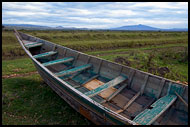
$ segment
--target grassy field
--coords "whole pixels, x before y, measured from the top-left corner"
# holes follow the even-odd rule
[[[88,54],[132,67],[144,71],[170,79],[184,83],[188,82],[188,32],[146,32],[112,31],[30,31],[22,30],[22,32],[27,33],[52,42],[75,49]],[[47,86],[36,72],[36,70],[32,62],[27,56],[17,41],[13,31],[3,31],[2,34],[2,77],[3,88],[2,93],[3,93],[2,100],[2,117],[3,125],[16,124],[14,125],[33,124],[37,125],[42,124],[46,124],[50,125],[54,124],[79,125],[88,125],[92,123],[74,110],[52,90]]]
[[[35,74],[27,75],[28,72],[36,71],[34,66],[29,58],[21,58],[23,59],[7,60],[3,61],[2,65],[2,72],[3,76],[2,87],[3,88],[2,93],[2,121],[3,125],[46,125],[64,124],[67,125],[88,125],[92,123],[73,109],[51,89],[48,85],[44,83],[39,74]],[[16,74],[10,78],[6,78],[6,76],[11,74]]]

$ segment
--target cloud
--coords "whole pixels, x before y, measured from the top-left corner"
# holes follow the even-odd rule
[[[134,25],[138,24],[151,25],[154,27],[168,28],[171,27],[186,27],[187,29],[188,23],[188,2],[2,2],[2,22],[5,24],[25,24],[23,23],[29,24],[44,25],[69,27],[73,27],[102,28],[116,27],[124,25]]]

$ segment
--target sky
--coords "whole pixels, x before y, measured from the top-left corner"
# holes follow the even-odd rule
[[[57,27],[58,26],[66,27],[87,28],[114,28],[122,26],[132,25],[136,25],[141,24],[159,28],[188,28],[188,2],[2,2],[2,24],[28,24]]]

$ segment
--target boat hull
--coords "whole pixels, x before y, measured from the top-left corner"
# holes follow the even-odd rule
[[[54,47],[53,50],[57,47],[60,55],[60,58],[65,57],[76,57],[77,61],[84,63],[91,63],[98,74],[100,72],[101,75],[107,77],[111,80],[111,79],[116,77],[117,75],[122,73],[128,76],[130,80],[128,80],[129,87],[136,92],[141,92],[141,98],[150,97],[148,98],[155,99],[162,98],[167,95],[169,91],[171,86],[177,85],[180,89],[183,88],[184,92],[180,95],[188,102],[188,86],[179,85],[172,81],[167,79],[138,70],[125,66],[119,64],[104,60],[91,56],[85,54],[68,48],[63,46],[57,45],[39,38],[34,37],[30,35],[15,32],[16,36],[20,43],[23,48],[32,60],[34,64],[40,75],[47,84],[63,99],[74,109],[88,119],[94,123],[98,125],[114,125],[127,124],[135,125],[139,123],[132,121],[132,118],[130,119],[114,111],[110,108],[105,106],[97,101],[94,100],[69,84],[66,80],[60,79],[52,69],[52,71],[43,65],[43,63],[35,58],[36,56],[41,57],[39,52],[32,52],[32,54],[30,50],[27,50],[23,44],[23,40],[31,40],[40,42],[44,45],[42,49],[52,50],[52,47]],[[184,104],[178,99],[172,109],[176,110],[180,110],[180,112],[184,112],[188,113],[188,111]],[[181,119],[179,123],[188,124]],[[162,118],[166,116],[167,112],[160,117]],[[148,103],[149,107],[153,101],[149,100],[150,104]],[[134,110],[136,106],[131,106]],[[139,109],[143,111],[144,109],[140,107]],[[181,116],[175,119],[180,119],[182,115]],[[188,118],[186,115],[184,119]],[[20,34],[22,37],[20,40]],[[63,70],[60,67],[59,70]],[[169,111],[173,111],[170,108]],[[137,93],[135,96],[140,94]],[[43,55],[46,53],[41,53]],[[177,88],[173,90],[178,90]]]
[[[64,86],[63,84],[58,81],[52,76],[49,74],[34,61],[33,62],[38,72],[43,79],[58,95],[63,99],[74,109],[85,117],[89,120],[98,125],[108,125],[129,124],[129,125],[131,124],[120,120],[117,118],[112,116],[97,106],[89,102],[83,98],[80,97],[72,91]]]

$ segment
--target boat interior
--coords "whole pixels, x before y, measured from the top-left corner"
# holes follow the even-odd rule
[[[24,45],[39,62],[53,73],[58,77],[66,82],[74,88],[78,90],[89,97],[95,101],[117,113],[139,124],[146,125],[188,125],[188,107],[177,97],[179,96],[183,98],[187,103],[188,99],[188,91],[186,86],[180,85],[174,83],[166,79],[128,67],[111,62],[91,56],[85,54],[68,48],[51,43],[50,42],[21,33],[18,33]],[[174,93],[177,92],[178,96]]]

